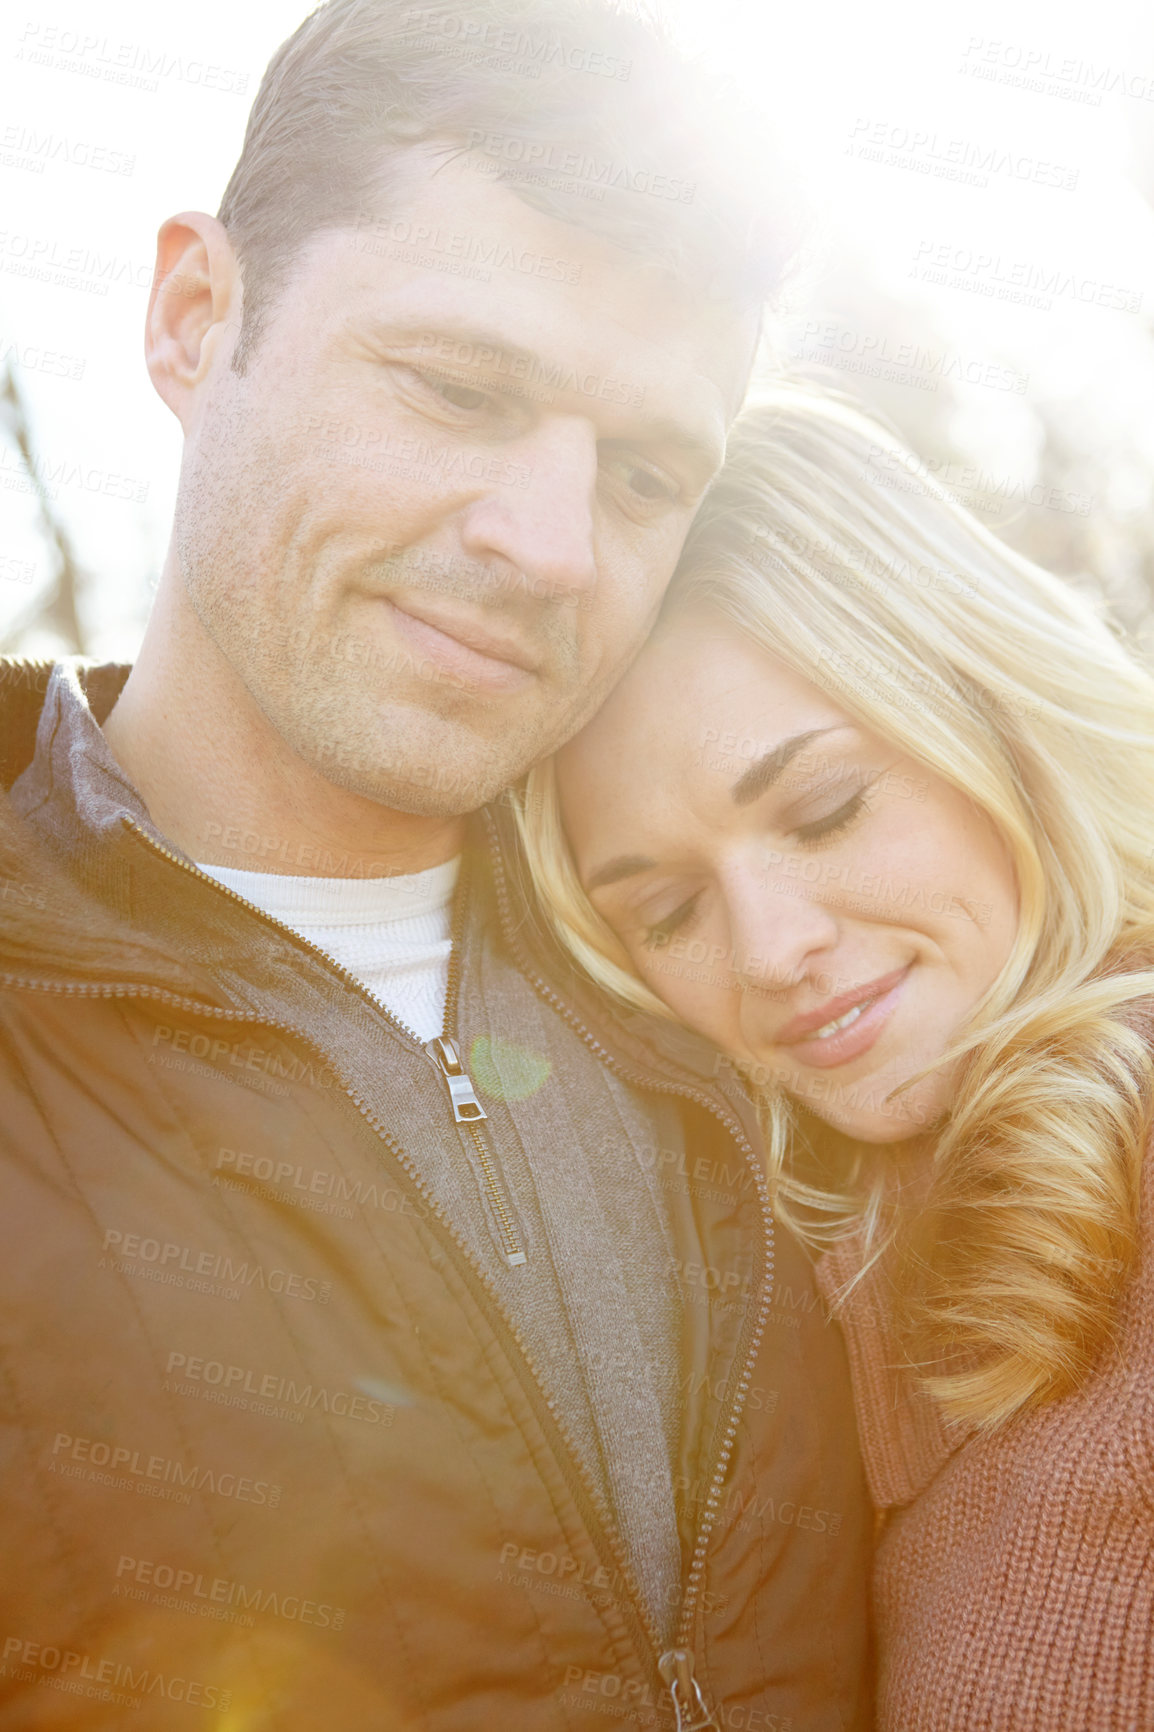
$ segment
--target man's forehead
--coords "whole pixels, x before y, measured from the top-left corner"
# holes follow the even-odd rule
[[[657,386],[669,380],[671,399],[699,378],[702,392],[719,400],[725,425],[740,407],[757,329],[757,310],[709,300],[656,265],[594,233],[532,207],[463,152],[448,156],[423,145],[403,156],[373,209],[359,212],[354,228],[317,235],[313,245],[339,260],[350,292],[349,314],[370,315],[375,296],[382,315],[415,317],[432,331],[484,333],[502,351],[526,349],[552,365],[580,360],[603,381],[613,381],[634,394],[665,395]],[[607,382],[603,401],[626,400]]]

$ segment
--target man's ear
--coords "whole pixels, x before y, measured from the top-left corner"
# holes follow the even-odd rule
[[[146,320],[145,346],[148,369],[156,390],[187,430],[198,390],[223,344],[231,348],[238,336],[241,317],[241,279],[237,258],[222,223],[205,213],[185,212],[166,221],[159,230],[156,266]]]

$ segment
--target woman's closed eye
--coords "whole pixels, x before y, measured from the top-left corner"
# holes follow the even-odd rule
[[[803,845],[818,845],[831,840],[849,828],[868,807],[868,797],[871,789],[879,777],[874,775],[856,789],[850,796],[833,810],[820,817],[794,827],[790,833],[796,841]]]
[[[645,929],[642,942],[646,949],[660,949],[667,945],[676,933],[691,921],[702,892],[698,891],[684,901],[668,915]]]

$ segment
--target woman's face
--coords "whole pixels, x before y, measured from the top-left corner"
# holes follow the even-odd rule
[[[621,940],[638,975],[676,1014],[766,1081],[774,1080],[828,1123],[870,1143],[900,1140],[934,1124],[950,1101],[952,1076],[939,1069],[891,1100],[892,1091],[941,1055],[1006,962],[1016,934],[1018,907],[1013,869],[998,835],[972,803],[893,744],[853,721],[828,696],[714,615],[696,611],[661,629],[588,727],[560,753],[557,768],[565,826],[590,900]]]

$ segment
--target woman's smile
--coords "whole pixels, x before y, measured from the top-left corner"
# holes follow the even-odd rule
[[[772,1081],[863,1141],[893,1141],[940,1118],[948,1103],[952,1075],[940,1062],[1007,961],[1017,929],[1017,886],[1005,848],[989,822],[968,797],[840,709],[835,699],[720,618],[689,610],[663,624],[596,718],[557,758],[558,785],[565,827],[586,892],[642,979],[679,1018],[711,1039],[763,1082]],[[749,741],[751,752],[739,761],[701,749],[703,735]]]
[[[774,1035],[771,1045],[788,1049],[794,1060],[815,1068],[833,1068],[848,1064],[869,1052],[883,1033],[895,1011],[913,964],[884,975],[852,993],[844,994],[813,1012],[795,1017]]]

